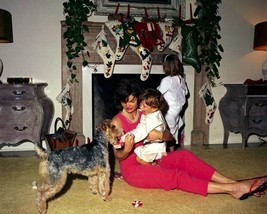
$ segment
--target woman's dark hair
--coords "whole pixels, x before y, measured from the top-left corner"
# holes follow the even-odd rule
[[[163,69],[166,75],[174,76],[177,75],[181,75],[183,78],[184,74],[184,70],[183,65],[179,59],[180,58],[176,55],[174,54],[169,54],[165,56],[163,62]]]
[[[119,81],[115,90],[114,99],[115,104],[117,109],[120,110],[122,110],[121,102],[123,102],[127,101],[128,97],[131,95],[135,96],[138,100],[138,106],[139,104],[139,98],[143,91],[143,87],[141,85],[136,79],[128,78],[124,78],[120,80]]]

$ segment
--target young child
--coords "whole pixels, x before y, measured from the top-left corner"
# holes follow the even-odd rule
[[[164,72],[167,76],[162,79],[160,84],[157,89],[162,93],[169,106],[168,110],[165,116],[166,121],[170,130],[170,131],[175,139],[177,145],[179,142],[179,130],[184,124],[182,119],[180,113],[183,107],[186,102],[186,95],[188,94],[188,90],[187,86],[183,77],[184,71],[183,66],[178,57],[173,54],[168,54],[164,59],[163,68]],[[171,152],[174,150],[174,146],[170,147]]]
[[[156,89],[149,88],[151,89],[146,89],[140,98],[140,109],[143,114],[142,114],[140,122],[135,129],[129,132],[122,136],[121,141],[124,141],[126,135],[130,134],[134,135],[134,140],[136,143],[141,141],[145,139],[151,131],[155,129],[163,134],[163,132],[166,128],[166,123],[163,115],[162,114],[161,109],[165,107],[166,102],[161,92]],[[162,141],[162,136],[161,139],[152,142],[144,141],[144,145],[137,147],[134,151],[136,154],[138,163],[143,164],[153,164],[154,161],[162,158],[162,156],[166,155],[166,143]]]

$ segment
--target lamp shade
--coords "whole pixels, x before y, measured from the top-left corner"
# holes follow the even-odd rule
[[[253,45],[254,50],[260,50],[267,51],[267,21],[263,22],[262,22],[255,25],[254,40],[254,47]]]
[[[11,14],[7,11],[2,9],[0,9],[0,43],[9,43],[13,42],[12,22],[12,18]]]

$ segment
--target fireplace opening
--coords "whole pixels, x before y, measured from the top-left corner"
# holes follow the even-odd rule
[[[161,80],[165,75],[162,70],[162,66],[154,66],[148,78],[145,82],[140,80],[140,73],[131,73],[131,70],[138,70],[139,67],[135,65],[117,65],[116,69],[110,78],[105,78],[103,74],[103,66],[99,65],[96,73],[93,66],[83,68],[83,134],[91,139],[93,137],[95,128],[102,120],[106,119],[110,119],[118,113],[118,111],[115,107],[114,101],[113,99],[115,87],[118,81],[123,78],[133,78],[138,80],[144,88],[155,88],[159,85]],[[186,113],[189,109],[187,105]],[[124,72],[127,71],[127,73]]]
[[[114,74],[109,78],[108,79],[103,76],[103,74],[93,74],[92,77],[92,92],[93,96],[92,101],[93,110],[92,112],[94,116],[92,122],[94,127],[98,124],[104,119],[110,119],[118,113],[117,109],[115,107],[113,99],[114,91],[116,85],[121,79],[126,78],[131,78],[135,79],[140,80],[140,75],[138,74]],[[140,81],[141,85],[146,89],[147,88],[156,88],[159,84],[161,80],[164,76],[163,74],[152,74],[147,81]]]

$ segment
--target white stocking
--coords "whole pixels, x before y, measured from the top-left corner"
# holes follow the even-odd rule
[[[104,30],[104,26],[103,24],[102,29],[98,35],[97,35],[94,43],[93,46],[94,49],[102,59],[104,63],[104,76],[107,78],[111,77],[111,75],[112,75],[115,63],[115,55],[111,48],[110,47],[106,37],[106,34]]]
[[[199,92],[200,97],[202,98],[206,107],[206,121],[205,119],[206,124],[211,124],[213,120],[214,114],[217,107],[213,96],[212,94],[211,87],[209,82],[206,82],[202,87]]]
[[[56,100],[60,103],[65,107],[67,112],[65,118],[64,122],[66,127],[66,129],[68,129],[70,125],[71,118],[74,111],[74,109],[72,105],[72,101],[70,91],[70,85],[71,84],[67,83],[64,88],[63,88],[61,92],[56,98]]]
[[[124,55],[125,51],[127,50],[128,44],[124,44],[123,37],[124,39],[124,33],[123,29],[122,24],[120,21],[116,20],[112,20],[105,23],[105,24],[108,28],[114,37],[115,37],[117,44],[115,55],[115,59],[117,60],[121,60]]]
[[[143,81],[147,80],[148,77],[152,66],[152,59],[150,51],[142,46],[142,45],[137,46],[137,47],[130,45],[131,49],[139,56],[142,61],[142,66],[140,78]]]
[[[169,46],[169,48],[173,51],[178,53],[179,60],[182,62],[182,39],[181,26],[178,26],[178,32],[177,36],[173,39]]]
[[[162,38],[165,43],[159,44],[157,47],[158,50],[162,52],[171,42],[173,37],[174,31],[174,23],[172,22],[159,22],[158,24],[162,32]]]

